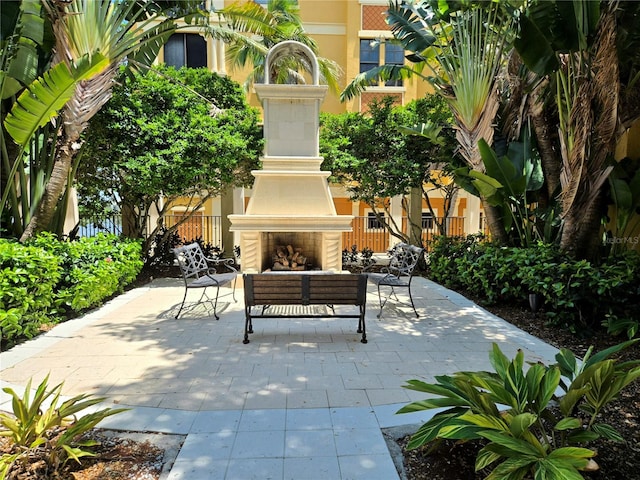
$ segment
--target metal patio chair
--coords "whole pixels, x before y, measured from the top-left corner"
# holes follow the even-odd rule
[[[401,288],[407,288],[411,306],[417,318],[420,317],[415,307],[411,292],[411,282],[418,263],[424,252],[423,248],[403,243],[398,243],[392,250],[390,262],[388,266],[382,268],[380,273],[367,273],[368,281],[377,285],[378,293],[380,304],[380,311],[377,317],[381,319],[383,307],[392,295],[396,301],[400,302],[396,294],[396,289]],[[381,291],[382,286],[390,288],[389,294],[383,299]]]
[[[177,319],[182,311],[186,300],[189,289],[194,289],[201,288],[203,291],[201,296],[197,303],[201,303],[206,296],[206,301],[213,302],[214,308],[214,316],[218,321],[217,306],[220,288],[231,284],[232,292],[228,295],[232,295],[235,303],[235,290],[238,272],[234,265],[234,259],[217,259],[206,257],[198,243],[193,243],[185,246],[175,248],[173,251],[184,280],[185,286],[185,293],[179,310],[175,317]],[[216,289],[215,298],[211,298],[207,295],[206,290],[209,286]],[[219,268],[226,268],[228,271],[224,273],[217,273]]]

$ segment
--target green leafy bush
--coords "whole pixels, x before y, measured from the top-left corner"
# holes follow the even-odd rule
[[[31,400],[31,378],[27,383],[22,399],[10,388],[3,388],[4,392],[12,396],[13,415],[0,412],[0,435],[11,438],[12,448],[10,453],[3,454],[0,460],[0,480],[8,477],[14,467],[41,460],[43,464],[40,473],[49,478],[59,474],[61,468],[71,459],[80,463],[80,458],[95,455],[87,448],[96,445],[95,441],[80,440],[81,436],[93,428],[105,418],[126,410],[122,408],[116,409],[107,408],[79,416],[78,413],[103,401],[105,398],[92,398],[85,394],[76,396],[65,401],[61,401],[62,383],[48,391],[48,375],[39,385]]]
[[[594,331],[602,325],[612,334],[626,333],[632,339],[638,332],[638,319],[635,313],[640,305],[640,256],[637,252],[629,251],[617,256],[608,257],[599,264],[570,258],[551,245],[537,244],[527,248],[509,247],[499,247],[487,242],[480,242],[477,236],[463,237],[437,237],[431,246],[429,258],[429,275],[433,280],[450,288],[460,289],[478,298],[486,304],[507,303],[525,303],[529,294],[536,294],[543,300],[544,314],[550,323],[568,328],[574,331]]]
[[[56,241],[54,236],[46,234],[40,236],[33,241],[33,245],[52,252],[57,256],[63,273],[56,287],[57,305],[61,308],[67,308],[76,312],[99,305],[103,300],[120,291],[135,279],[142,267],[140,243],[120,239],[114,235],[100,234],[95,237],[85,238],[70,242],[64,241]]]
[[[9,339],[19,336],[31,338],[38,333],[40,324],[55,318],[54,299],[54,289],[61,276],[61,269],[54,254],[33,246],[25,246],[16,242],[0,239],[0,300],[0,330],[2,339]]]
[[[585,447],[587,443],[600,438],[616,441],[624,440],[614,428],[600,420],[600,414],[604,406],[616,398],[627,385],[640,377],[640,360],[619,363],[609,357],[640,340],[636,339],[612,347],[592,356],[589,350],[580,364],[569,350],[563,349],[556,356],[557,363],[549,366],[538,362],[525,367],[524,356],[521,350],[511,362],[495,343],[489,357],[494,371],[459,372],[436,377],[436,383],[427,383],[417,380],[410,380],[405,388],[433,395],[428,399],[411,403],[400,409],[397,413],[404,413],[445,408],[423,424],[410,440],[408,448],[417,448],[439,439],[451,439],[464,441],[484,439],[486,443],[476,457],[476,472],[487,468],[493,470],[486,478],[492,480],[532,478],[540,480],[583,480],[580,471],[599,468],[592,458],[597,452]]]
[[[18,338],[31,338],[38,333],[43,323],[56,323],[70,312],[78,312],[97,305],[133,281],[142,268],[141,245],[137,242],[119,240],[115,235],[102,235],[92,238],[84,238],[77,241],[59,241],[54,235],[45,233],[25,244],[0,239],[0,329],[3,344],[9,345]]]

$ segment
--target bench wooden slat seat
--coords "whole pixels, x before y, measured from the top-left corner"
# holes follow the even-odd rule
[[[214,316],[218,321],[217,307],[220,288],[231,284],[232,290],[231,294],[235,303],[235,289],[238,273],[234,266],[234,259],[217,259],[206,257],[198,243],[193,243],[185,246],[175,248],[173,252],[182,274],[185,286],[185,290],[182,302],[178,311],[175,317],[177,319],[182,311],[186,300],[188,291],[191,289],[202,288],[202,294],[197,303],[201,303],[205,297],[209,301],[213,301],[214,309]],[[205,293],[208,286],[216,289],[215,298],[211,298]],[[218,273],[218,269],[224,268],[230,271],[222,273]]]
[[[367,344],[365,320],[367,275],[358,275],[314,272],[294,274],[279,272],[277,273],[247,274],[243,275],[245,300],[245,330],[243,343],[249,343],[249,334],[253,332],[253,318],[328,318],[332,317],[347,318],[359,318],[357,332],[362,334],[361,342]],[[325,305],[329,307],[332,313],[307,313],[298,315],[288,314],[271,314],[268,307],[274,305]],[[358,307],[358,314],[336,313],[333,305],[353,305]],[[259,314],[252,311],[255,306],[263,306]]]
[[[395,288],[406,288],[408,292],[410,303],[417,318],[419,318],[413,299],[411,291],[411,282],[418,263],[424,252],[423,248],[403,243],[398,243],[392,250],[390,261],[388,267],[383,267],[380,273],[367,273],[368,280],[377,286],[380,305],[380,311],[377,316],[381,319],[383,307],[392,295],[399,303]],[[382,299],[381,287],[390,287],[389,294]]]

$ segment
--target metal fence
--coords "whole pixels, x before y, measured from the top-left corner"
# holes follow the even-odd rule
[[[367,248],[379,253],[388,251],[390,244],[390,233],[372,216],[356,216],[352,222],[352,231],[343,233],[342,243],[344,248],[350,248],[354,245],[360,250]],[[177,228],[179,236],[187,242],[199,238],[215,246],[222,246],[222,217],[196,214]],[[430,218],[424,217],[423,220],[422,239],[426,246],[434,237],[441,234],[436,224],[443,224],[446,236],[455,236],[464,235],[464,217]],[[81,219],[78,235],[86,237],[95,236],[98,232],[113,233],[118,235],[122,233],[122,219],[120,215],[114,215],[108,218],[98,220],[92,219]],[[168,227],[174,226],[185,217],[181,215],[164,215],[164,224]],[[408,232],[408,222],[406,216],[402,220],[402,232]],[[151,231],[150,225],[146,231]]]
[[[117,235],[122,235],[122,216],[119,214],[115,214],[105,218],[88,218],[80,219],[77,236],[82,237],[91,237],[95,236],[99,233],[109,233]]]

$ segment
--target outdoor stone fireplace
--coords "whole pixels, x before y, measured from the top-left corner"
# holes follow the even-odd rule
[[[308,47],[295,41],[280,42],[270,50],[265,61],[265,72],[270,72],[280,57],[292,55],[300,57],[312,67],[313,85],[285,84],[269,84],[269,75],[265,75],[265,83],[253,86],[264,109],[264,125],[265,147],[262,170],[252,171],[255,180],[252,194],[244,215],[229,215],[232,231],[240,233],[241,265],[244,273],[258,273],[272,267],[275,248],[279,245],[289,245],[303,250],[309,268],[332,271],[342,271],[342,232],[351,231],[352,215],[337,215],[328,184],[330,172],[319,170],[323,159],[319,154],[319,116],[320,106],[327,92],[327,86],[318,84],[319,72],[316,57]]]

